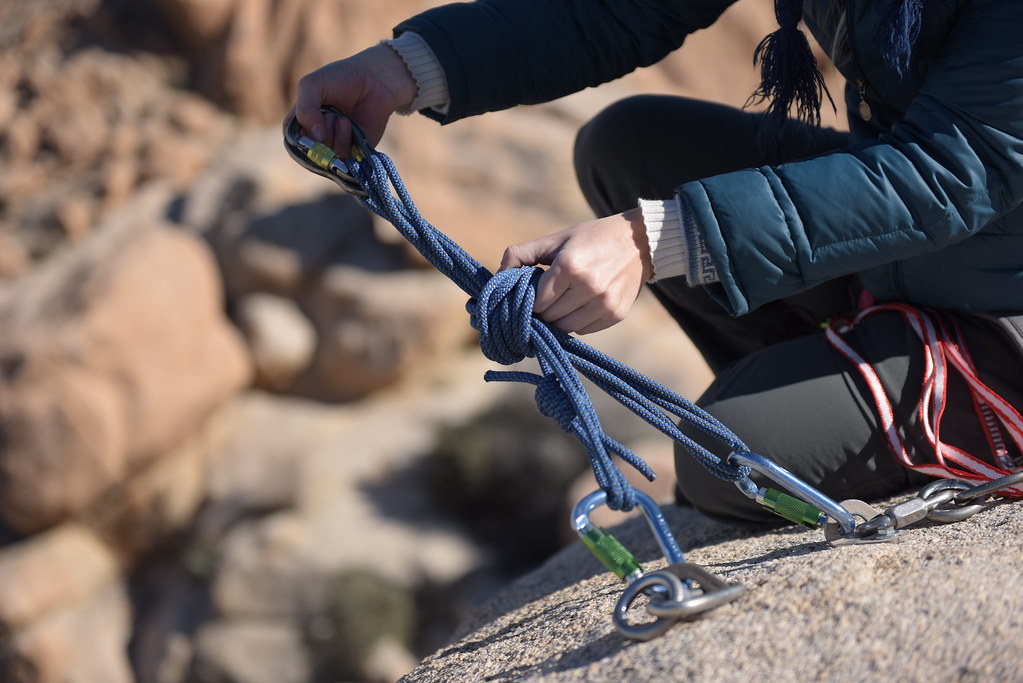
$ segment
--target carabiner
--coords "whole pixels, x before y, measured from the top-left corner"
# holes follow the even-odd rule
[[[747,478],[737,481],[735,485],[748,497],[755,500],[765,507],[785,518],[811,528],[820,528],[829,516],[837,523],[844,535],[852,534],[856,527],[856,520],[847,509],[772,461],[762,456],[752,453],[732,452],[727,459],[729,463],[747,466],[769,478],[795,494],[798,499],[773,489],[760,488]]]
[[[1019,485],[1023,480],[1023,471],[1017,471],[1017,472],[1006,475],[983,484],[977,485],[957,495],[954,499],[955,503],[960,504],[978,499],[979,498],[983,500],[1004,489]]]
[[[644,493],[634,489],[635,497],[668,563],[666,568],[646,574],[628,550],[603,529],[591,523],[590,512],[606,503],[607,495],[602,489],[584,497],[572,510],[573,526],[583,542],[607,568],[628,584],[617,602],[612,619],[619,634],[633,640],[649,640],[663,634],[679,619],[692,617],[736,599],[745,592],[745,588],[737,584],[727,584],[700,567],[687,563],[657,503]],[[655,618],[652,622],[632,623],[628,619],[629,610],[641,593],[651,598],[646,611]],[[699,582],[699,590],[694,585],[694,581]]]
[[[606,567],[624,581],[631,583],[644,574],[642,568],[631,553],[613,536],[602,528],[590,523],[590,514],[595,509],[607,503],[607,493],[601,489],[589,494],[577,503],[572,512],[573,527],[582,541]],[[645,493],[635,490],[635,497],[653,533],[664,556],[671,564],[684,562],[683,554],[656,502]]]
[[[353,174],[347,163],[338,157],[334,151],[322,142],[315,141],[301,134],[301,128],[295,116],[290,116],[283,126],[285,148],[295,161],[308,170],[331,180],[338,184],[344,192],[360,197],[364,197],[368,195]],[[325,107],[320,110],[325,113],[350,119],[352,129],[353,141],[350,157],[358,162],[375,153],[361,127],[347,115],[332,107]]]

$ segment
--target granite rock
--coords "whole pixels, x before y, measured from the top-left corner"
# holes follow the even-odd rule
[[[831,548],[820,533],[791,527],[769,532],[746,533],[708,521],[690,508],[667,506],[663,509],[688,558],[726,580],[747,586],[745,597],[691,621],[678,623],[662,637],[646,642],[625,641],[615,630],[610,616],[623,586],[578,544],[569,547],[482,607],[456,640],[427,659],[402,681],[486,680],[490,681],[691,680],[740,681],[778,679],[837,681],[913,680],[942,681],[1017,680],[1020,673],[1014,644],[1023,629],[1023,580],[1017,568],[1023,530],[1019,502],[993,506],[964,522],[946,525],[930,523],[900,531],[901,542]],[[644,522],[635,518],[614,530],[615,535],[652,569],[665,565]]]

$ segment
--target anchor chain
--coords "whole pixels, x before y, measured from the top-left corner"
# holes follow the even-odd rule
[[[940,523],[953,523],[967,519],[1002,499],[997,493],[1023,483],[1023,470],[980,484],[959,479],[938,479],[923,487],[915,497],[886,508],[883,513],[858,500],[843,500],[842,505],[865,521],[858,524],[851,535],[844,534],[837,526],[830,523],[825,525],[825,535],[832,545],[839,545],[888,541],[896,539],[898,531],[925,519]]]

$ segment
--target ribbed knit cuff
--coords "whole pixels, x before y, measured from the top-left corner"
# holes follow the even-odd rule
[[[653,273],[650,282],[667,278],[687,275],[687,260],[677,204],[673,201],[649,200],[639,199],[639,206],[642,213],[651,254]]]
[[[449,94],[445,75],[433,51],[419,34],[407,31],[395,38],[382,40],[381,43],[389,46],[399,55],[408,67],[413,79],[417,82],[418,91],[414,100],[408,107],[398,110],[398,114],[409,115],[423,109],[430,108],[442,113],[446,113],[449,105]]]
[[[681,219],[681,230],[683,235],[686,255],[687,279],[690,285],[706,285],[720,281],[715,266],[704,240],[702,233],[692,214],[681,197],[676,196],[675,203],[679,215]]]

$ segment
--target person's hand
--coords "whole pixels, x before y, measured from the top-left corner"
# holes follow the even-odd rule
[[[542,238],[508,247],[503,254],[501,270],[523,266],[550,265],[538,281],[534,311],[540,318],[567,332],[585,334],[602,330],[624,320],[645,283],[652,275],[651,256],[641,212],[638,208],[608,217],[582,223]]]
[[[326,115],[319,109],[324,106],[332,106],[350,117],[362,127],[372,145],[376,145],[382,137],[390,116],[397,110],[411,104],[417,93],[417,85],[404,62],[392,48],[379,44],[348,58],[328,64],[302,77],[298,83],[296,103],[288,117],[294,114],[301,125],[312,138],[328,145],[343,158],[348,158],[351,145],[351,124],[346,118]]]

